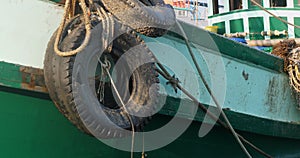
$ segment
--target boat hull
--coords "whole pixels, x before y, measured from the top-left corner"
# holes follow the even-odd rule
[[[181,23],[191,43],[197,59],[210,85],[213,77],[221,78],[222,84],[218,84],[214,90],[218,100],[222,100],[222,106],[234,128],[238,130],[244,136],[271,155],[280,157],[285,156],[299,157],[300,133],[300,112],[296,109],[297,101],[288,84],[288,76],[283,71],[283,60],[265,53],[187,24]],[[43,77],[42,61],[47,41],[59,23],[57,16],[62,14],[62,8],[46,1],[38,1],[39,11],[43,11],[43,8],[52,13],[48,20],[30,24],[40,28],[41,32],[29,32],[35,36],[28,44],[26,39],[20,39],[16,42],[7,43],[0,46],[0,60],[5,61],[0,63],[0,112],[1,130],[0,157],[120,157],[130,153],[111,148],[92,137],[81,133],[58,112],[48,96]],[[201,110],[177,111],[183,101],[184,110],[195,109],[195,105],[187,97],[175,92],[171,86],[166,84],[166,80],[160,77],[162,89],[161,96],[165,96],[166,100],[163,107],[146,128],[150,130],[173,118],[177,114],[182,119],[194,121],[182,136],[176,139],[176,141],[163,148],[146,153],[151,157],[193,157],[197,155],[205,157],[243,157],[244,155],[231,134],[217,125],[203,138],[198,137],[198,133],[201,123],[214,124],[212,120],[204,119],[205,115]],[[176,76],[185,84],[191,81],[188,75],[196,76],[195,81],[200,86],[196,88],[199,101],[212,109],[212,111],[216,111],[205,88],[194,67],[185,70],[182,66],[184,60],[192,66],[192,61],[188,54],[188,50],[182,38],[178,36],[179,30],[174,28],[172,33],[160,38],[151,38],[143,37],[149,47],[158,58],[175,63]],[[33,2],[25,0],[14,3],[8,0],[9,6],[22,7],[23,3],[28,4],[23,6],[28,9]],[[28,14],[21,9],[16,15],[22,13],[35,18],[37,13]],[[0,41],[13,41],[15,36],[10,35],[8,39],[0,38]],[[25,31],[21,31],[17,36],[28,37]],[[24,25],[28,31],[33,26],[29,25]],[[20,43],[20,47],[13,47],[15,43]],[[223,96],[219,94],[220,90],[224,92]],[[15,19],[22,19],[22,17],[15,16]],[[215,62],[220,58],[221,63]],[[7,29],[12,33],[12,29]],[[171,49],[179,53],[174,53]],[[179,59],[175,57],[179,54]],[[255,152],[250,152],[256,156]],[[215,66],[221,64],[221,67]]]

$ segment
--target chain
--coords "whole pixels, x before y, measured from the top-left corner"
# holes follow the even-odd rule
[[[108,60],[106,55],[104,56],[105,60],[104,58],[104,64],[106,65],[102,66],[101,67],[101,72],[99,82],[100,82],[99,85],[97,92],[97,93],[99,96],[99,102],[104,103],[102,104],[106,104],[104,102],[104,96],[105,84],[108,74],[107,76],[107,72],[106,72],[104,67],[107,67],[110,71],[111,66],[110,62]]]

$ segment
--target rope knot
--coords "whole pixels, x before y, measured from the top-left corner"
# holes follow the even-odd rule
[[[167,85],[170,84],[173,88],[176,94],[177,92],[177,86],[180,82],[178,78],[175,77],[175,73],[173,76],[168,78],[168,82],[166,83]]]

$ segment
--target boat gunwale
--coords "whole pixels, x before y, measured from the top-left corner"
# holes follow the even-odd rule
[[[245,44],[240,43],[232,40],[226,37],[210,32],[198,27],[192,25],[180,20],[178,20],[184,29],[189,41],[193,44],[201,46],[211,50],[219,52],[223,56],[228,56],[238,60],[239,61],[247,62],[264,67],[265,68],[279,72],[284,72],[284,60],[276,56],[251,47]],[[178,42],[184,43],[183,38],[179,35],[174,32],[180,32],[179,28],[173,27],[169,32],[166,38],[176,38]],[[202,37],[208,35],[215,41],[215,45],[207,43],[205,40],[201,40]],[[235,51],[239,49],[241,51]]]

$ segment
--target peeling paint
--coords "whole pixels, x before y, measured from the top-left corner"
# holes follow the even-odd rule
[[[42,92],[48,92],[46,87],[45,84],[44,77],[43,73],[44,74],[42,69],[33,68],[31,67],[20,66],[20,71],[22,78],[21,87],[28,90],[32,90]]]

